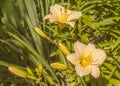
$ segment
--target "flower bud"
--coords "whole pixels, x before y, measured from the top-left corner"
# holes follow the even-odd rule
[[[29,75],[34,76],[34,75],[32,71],[29,67],[26,67],[26,69]]]
[[[8,70],[14,74],[21,77],[26,78],[27,76],[27,72],[14,66],[10,66],[9,68],[8,66]]]
[[[38,68],[40,75],[42,73],[43,69],[42,65],[39,65]]]
[[[51,66],[53,68],[62,70],[67,69],[67,66],[65,64],[57,63],[52,63]]]
[[[50,40],[50,39],[40,28],[36,27],[35,26],[35,31],[42,37],[48,39],[46,40]]]
[[[38,76],[40,76],[42,73],[43,69],[42,65],[39,65],[39,66],[35,68],[35,72],[36,71]]]
[[[70,53],[70,52],[66,46],[60,42],[58,44],[59,49],[66,55],[69,55]]]

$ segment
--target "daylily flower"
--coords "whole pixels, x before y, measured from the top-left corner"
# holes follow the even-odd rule
[[[75,65],[75,69],[77,74],[82,77],[83,76],[90,74],[95,78],[98,78],[100,74],[100,70],[99,70],[98,66],[102,64],[106,57],[106,55],[104,51],[100,49],[96,49],[94,45],[92,44],[84,45],[86,44],[80,43],[78,40],[75,44],[74,42],[74,47],[75,53],[69,54],[67,57],[68,60],[74,65]]]
[[[51,13],[45,16],[44,19],[45,21],[45,19],[49,19],[50,22],[58,22],[58,26],[63,29],[63,27],[67,24],[68,24],[73,27],[74,27],[75,23],[71,20],[77,19],[82,16],[82,13],[78,11],[74,11],[68,10],[60,5],[56,4],[55,5],[50,7],[50,11]]]

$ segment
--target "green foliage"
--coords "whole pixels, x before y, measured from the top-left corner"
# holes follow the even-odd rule
[[[37,84],[41,86],[84,86],[88,85],[93,86],[116,86],[120,85],[120,45],[119,47],[120,41],[120,23],[119,25],[120,19],[120,0],[0,0],[0,57],[0,85],[3,86],[13,85],[28,86],[34,86]],[[74,51],[73,47],[73,43],[78,40],[86,44],[90,43],[94,43],[97,47],[105,50],[107,54],[107,57],[104,63],[100,67],[101,72],[101,76],[97,79],[95,79],[90,75],[80,78],[76,73],[73,66],[66,60],[66,56],[58,49],[57,42],[60,40],[67,46],[70,51]],[[56,3],[67,6],[68,9],[70,9],[82,12],[83,16],[74,22],[76,23],[74,28],[67,26],[60,33],[58,30],[57,24],[51,23],[47,21],[43,21],[44,16],[50,12],[50,6]],[[40,64],[44,68],[35,75],[42,77],[41,80],[37,82],[33,80],[29,79],[23,79],[19,77],[14,77],[14,75],[7,71],[7,67],[12,66],[10,65],[14,65],[24,69],[29,66],[31,69],[28,68],[27,70],[32,76],[36,71]],[[59,62],[65,64],[70,68],[67,70],[63,70],[63,71],[50,68],[50,64],[54,62]],[[44,31],[51,40],[50,41],[39,36],[35,31],[35,27],[39,27],[40,29]],[[5,82],[4,78],[7,77],[7,79]],[[4,73],[8,75],[5,76]],[[38,73],[40,72],[43,74]]]

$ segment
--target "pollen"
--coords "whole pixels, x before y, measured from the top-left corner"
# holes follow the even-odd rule
[[[80,62],[81,66],[86,67],[91,64],[91,60],[90,57],[86,57],[82,58]]]

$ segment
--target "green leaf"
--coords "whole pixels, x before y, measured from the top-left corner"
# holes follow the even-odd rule
[[[120,17],[109,17],[111,18],[104,19],[99,22],[99,25],[103,26],[115,24],[115,20],[120,20]]]
[[[39,55],[32,47],[21,39],[15,35],[9,32],[8,33],[8,34],[17,40],[24,46],[34,55],[35,55],[36,59],[40,60],[41,61],[41,65],[42,63],[49,71],[54,78],[55,79],[59,82],[56,76],[53,71],[50,67],[49,65],[44,58]],[[39,65],[38,64],[38,66],[39,66]]]

